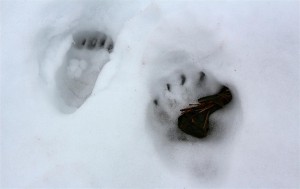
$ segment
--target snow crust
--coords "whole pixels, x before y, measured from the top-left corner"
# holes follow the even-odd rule
[[[200,1],[48,1],[0,1],[1,33],[1,65],[0,69],[1,93],[0,109],[1,141],[1,184],[2,188],[15,187],[27,188],[38,187],[66,187],[149,188],[157,187],[172,188],[196,188],[219,187],[225,188],[258,187],[280,188],[299,187],[300,167],[299,162],[300,126],[299,43],[299,1],[266,1],[262,2],[234,1],[214,2]],[[172,80],[181,72],[185,72],[188,79],[201,70],[212,79],[212,84],[206,88],[202,95],[214,93],[221,84],[228,86],[232,91],[234,99],[230,106],[211,115],[217,131],[211,138],[186,142],[169,140],[161,127],[173,125],[162,123],[153,106],[153,100],[161,91],[166,82]],[[58,107],[60,103],[56,95],[55,73],[63,61],[72,41],[72,34],[79,30],[99,30],[111,36],[115,46],[110,58],[101,71],[92,94],[81,107],[71,114],[64,114]],[[181,93],[174,93],[176,98],[182,99]]]

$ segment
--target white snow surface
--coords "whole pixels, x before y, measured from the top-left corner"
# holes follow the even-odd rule
[[[90,188],[98,187],[115,188],[205,188],[210,187],[233,188],[277,188],[300,188],[300,128],[300,91],[299,78],[300,72],[299,1],[164,1],[156,0],[134,1],[77,1],[73,0],[65,1],[6,1],[0,1],[1,36],[0,47],[1,65],[0,69],[1,91],[0,111],[1,177],[0,183],[3,188],[15,187],[22,188],[44,187],[49,188],[81,187]],[[179,141],[169,141],[161,128],[165,126],[153,111],[153,99],[164,90],[160,87],[180,72],[185,72],[188,80],[198,70],[203,71],[214,80],[211,86],[202,91],[206,95],[216,91],[216,83],[227,85],[232,91],[234,98],[232,104],[211,116],[217,128],[214,135],[209,139],[183,142]],[[60,103],[56,94],[55,74],[72,42],[72,34],[78,30],[98,30],[110,35],[114,42],[114,49],[109,60],[101,71],[92,94],[81,107],[71,114],[62,113],[58,107]],[[181,94],[174,93],[175,98],[182,98]]]

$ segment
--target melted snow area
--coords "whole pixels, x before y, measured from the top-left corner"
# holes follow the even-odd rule
[[[49,1],[5,1],[0,2],[1,88],[0,114],[1,138],[1,184],[2,188],[17,187],[25,188],[42,187],[51,188],[61,187],[151,188],[155,187],[172,188],[200,188],[215,187],[230,188],[253,187],[273,188],[300,187],[300,167],[299,163],[300,143],[300,116],[299,19],[299,2],[295,1],[220,1],[216,2],[202,1],[165,1],[155,0],[133,1]],[[208,137],[200,139],[188,135],[177,129],[177,120],[181,109],[205,96],[215,94],[224,85],[229,87],[233,96],[232,102],[210,116],[212,131]]]

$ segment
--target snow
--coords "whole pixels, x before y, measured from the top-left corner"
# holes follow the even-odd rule
[[[1,88],[0,115],[1,133],[1,184],[2,188],[15,187],[27,188],[38,187],[66,187],[149,188],[157,187],[174,188],[197,188],[218,187],[227,188],[264,187],[275,188],[300,187],[300,171],[299,158],[300,130],[299,41],[299,1],[293,1],[150,1],[0,1],[1,33],[1,63],[0,72]],[[172,123],[162,123],[153,106],[153,100],[158,95],[165,97],[162,87],[166,82],[175,80],[177,74],[185,72],[188,80],[199,70],[206,73],[207,77],[212,79],[212,83],[205,89],[204,93],[214,93],[220,84],[225,84],[231,89],[234,99],[231,105],[211,116],[216,126],[215,134],[210,138],[198,141],[169,141],[166,135],[164,126],[172,127]],[[110,58],[101,71],[92,94],[74,113],[66,114],[58,108],[62,103],[57,96],[55,74],[72,42],[72,33],[79,30],[99,30],[111,36],[115,46]],[[172,98],[183,99],[184,93],[174,92]]]

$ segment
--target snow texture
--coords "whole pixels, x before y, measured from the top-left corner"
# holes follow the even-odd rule
[[[111,188],[205,188],[210,187],[233,188],[299,188],[300,168],[299,164],[300,138],[300,84],[299,50],[300,44],[299,1],[171,1],[150,0],[140,1],[95,0],[41,1],[5,1],[0,2],[1,61],[0,74],[1,99],[0,104],[1,188],[32,188],[36,187],[51,188],[79,187],[90,188]],[[212,132],[206,139],[199,139],[186,135],[177,129],[176,122],[181,108],[195,102],[198,98],[216,93],[223,84],[232,91],[233,101],[224,108],[211,115]],[[80,85],[83,80],[86,85]]]

